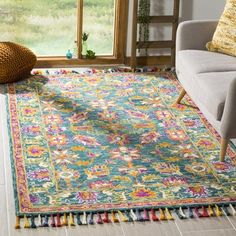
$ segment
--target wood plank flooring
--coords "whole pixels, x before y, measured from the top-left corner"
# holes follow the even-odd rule
[[[176,216],[176,220],[171,222],[158,222],[132,223],[126,223],[110,224],[87,226],[65,227],[57,229],[53,228],[47,228],[49,229],[42,228],[34,230],[28,229],[14,230],[15,220],[15,216],[13,191],[11,173],[7,132],[7,125],[5,108],[2,96],[0,94],[0,161],[0,229],[0,236],[80,236],[236,236],[236,216],[232,217],[209,218],[189,220],[179,220]]]

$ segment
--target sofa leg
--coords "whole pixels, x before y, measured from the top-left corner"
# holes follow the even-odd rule
[[[229,139],[227,139],[221,138],[221,144],[220,157],[220,161],[223,162],[225,161],[225,157],[227,148],[229,141]]]
[[[181,100],[182,100],[186,93],[186,91],[182,88],[181,92],[180,92],[179,96],[176,101],[175,103],[178,104],[180,104]]]

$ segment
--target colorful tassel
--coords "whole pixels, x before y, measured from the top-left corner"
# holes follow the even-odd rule
[[[83,212],[82,225],[87,225],[87,217],[86,212]]]
[[[166,218],[164,210],[160,208],[160,210],[159,208],[160,214],[159,219],[162,220],[167,220],[167,218]]]
[[[236,215],[236,211],[233,205],[231,204],[229,205],[232,212],[232,215],[235,216]]]
[[[51,221],[50,226],[52,227],[56,227],[54,216],[55,215],[51,214]]]
[[[30,223],[27,216],[25,214],[24,216],[24,228],[30,228]]]
[[[137,217],[137,221],[141,222],[144,221],[143,216],[142,218],[141,210],[139,210],[138,207],[135,211],[135,213]]]
[[[69,216],[69,226],[75,226],[74,217],[73,213],[70,213]]]
[[[214,211],[211,205],[208,206],[208,211],[209,217],[211,217],[215,216]]]
[[[119,223],[119,220],[116,216],[115,212],[113,211],[112,210],[111,215],[113,223]]]
[[[37,228],[36,224],[35,223],[35,215],[34,217],[32,214],[30,218],[31,222],[30,228]]]
[[[179,212],[181,211],[175,208],[174,210],[176,214],[179,218],[180,219],[184,219],[183,215]]]
[[[118,211],[118,216],[119,214],[120,221],[124,222],[128,222],[128,219],[126,215],[125,215],[120,211]]]
[[[202,206],[202,217],[209,217],[209,215],[206,207],[204,206]]]
[[[167,220],[174,220],[174,219],[171,213],[168,208],[165,208],[165,211]]]
[[[187,219],[187,217],[184,212],[181,206],[179,209],[180,214],[183,216],[183,219]]]
[[[43,222],[42,221],[43,219],[39,213],[38,218],[38,224],[37,222],[38,227],[42,227]]]
[[[128,211],[125,211],[125,214],[128,220],[128,222],[133,222],[133,219]]]
[[[201,217],[201,213],[199,211],[197,207],[194,207],[194,212],[196,216],[196,217],[200,218]]]
[[[112,221],[110,221],[108,212],[105,212],[104,215],[103,222],[105,223],[109,223]]]
[[[63,218],[62,226],[68,226],[68,222],[67,215],[68,214],[64,213]]]
[[[93,225],[94,223],[93,217],[93,213],[91,212],[89,216],[89,219],[88,224]]]
[[[156,216],[155,211],[154,209],[151,209],[151,217],[152,221],[159,221],[158,217]]]
[[[216,216],[222,216],[223,215],[221,210],[220,207],[219,208],[216,204],[215,206],[216,210],[215,212]]]
[[[228,206],[223,205],[222,207],[223,211],[224,212],[226,216],[231,216],[231,215],[227,207]]]
[[[20,217],[18,216],[16,216],[16,220],[15,229],[20,229],[21,228],[20,223]]]
[[[100,213],[97,213],[97,224],[103,224],[103,221]]]
[[[57,212],[56,219],[56,227],[61,227],[62,226],[60,218],[61,218],[60,214],[58,213]]]
[[[148,213],[147,209],[144,209],[144,213],[143,218],[144,221],[150,221],[149,213]]]
[[[48,224],[49,219],[48,215],[45,215],[44,220],[42,226],[43,227],[49,227],[49,222]]]
[[[130,215],[133,220],[133,221],[137,221],[137,217],[132,208],[130,211]]]
[[[191,207],[188,207],[188,217],[190,218],[194,218],[194,216],[193,211]]]
[[[81,219],[80,218],[80,214],[78,212],[76,215],[77,225],[82,225]]]

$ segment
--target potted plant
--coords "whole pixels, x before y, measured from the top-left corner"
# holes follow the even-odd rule
[[[138,14],[139,28],[139,41],[146,42],[149,40],[149,33],[150,15],[150,0],[139,0]],[[147,53],[147,48],[146,50],[146,55]]]
[[[84,32],[82,36],[82,55],[86,55],[87,53],[88,47],[87,42],[89,34],[90,33],[86,33]]]

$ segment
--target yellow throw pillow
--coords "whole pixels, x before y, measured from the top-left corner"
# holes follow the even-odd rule
[[[28,77],[36,62],[36,55],[29,49],[25,47],[12,42],[0,42],[0,83],[8,83],[16,81]]]
[[[236,56],[236,0],[227,0],[227,2],[223,13],[220,19],[212,40],[211,42],[208,42],[206,46],[209,51],[219,52],[233,56]]]

